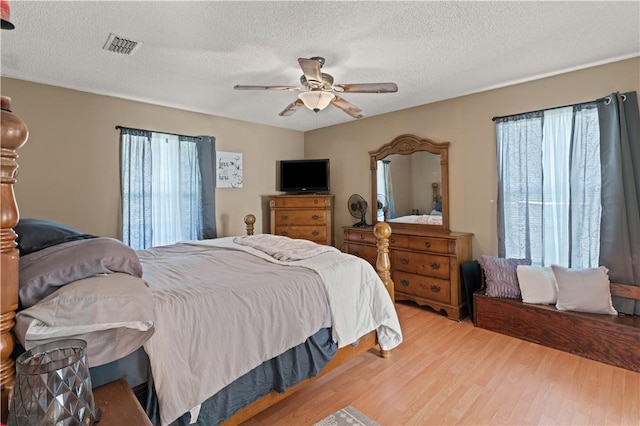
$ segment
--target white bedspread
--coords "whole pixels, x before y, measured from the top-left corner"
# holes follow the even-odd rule
[[[329,301],[332,320],[333,338],[341,348],[350,344],[371,331],[377,330],[379,343],[382,349],[391,350],[400,344],[402,340],[401,329],[395,308],[380,278],[374,268],[366,261],[358,257],[345,254],[332,247],[317,245],[334,250],[321,251],[319,255],[293,262],[282,262],[267,253],[250,246],[236,244],[233,238],[219,238],[221,239],[199,241],[191,243],[241,250],[272,262],[284,265],[301,266],[315,271],[323,280]],[[269,235],[278,239],[296,241],[289,238]],[[242,237],[246,240],[254,237]]]
[[[411,215],[398,217],[393,219],[389,219],[388,222],[414,223],[415,224],[423,224],[442,225],[442,215],[430,215],[424,214],[422,215]]]
[[[265,361],[302,342],[321,328],[332,326],[335,339],[341,347],[353,343],[366,333],[377,329],[381,348],[392,349],[402,341],[400,326],[394,307],[381,281],[371,266],[360,258],[335,251],[325,252],[309,259],[291,262],[282,262],[254,248],[234,243],[232,237],[213,240],[194,241],[158,250],[152,249],[139,252],[144,271],[143,278],[148,281],[155,300],[156,334],[143,345],[149,356],[160,405],[161,422],[164,426],[194,408],[238,377]],[[272,281],[285,284],[292,310],[286,312],[281,299],[272,299]],[[225,263],[222,248],[230,249],[245,258],[241,262]],[[220,274],[212,277],[210,272],[195,270],[203,262],[222,267]],[[289,268],[268,269],[268,263],[288,264]],[[245,281],[236,278],[249,273]],[[212,289],[210,281],[215,281],[217,290]],[[266,280],[267,275],[274,276],[276,280]],[[258,298],[249,299],[251,293]],[[269,338],[267,333],[276,333]]]

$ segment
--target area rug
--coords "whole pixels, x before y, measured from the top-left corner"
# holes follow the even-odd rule
[[[380,426],[379,424],[366,416],[352,406],[347,406],[326,417],[312,426],[359,426]]]

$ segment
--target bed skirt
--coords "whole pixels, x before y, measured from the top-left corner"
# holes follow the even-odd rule
[[[242,376],[202,403],[196,425],[217,425],[229,418],[235,413],[273,390],[282,393],[288,388],[317,375],[335,355],[338,349],[337,344],[333,342],[330,327],[319,331],[303,343],[264,363]],[[134,391],[154,425],[160,425],[159,405],[154,389],[147,355],[141,348],[124,358],[102,366],[91,368],[92,384],[96,387],[120,378],[125,378]],[[173,422],[172,426],[186,426],[191,424],[191,413],[187,413]]]

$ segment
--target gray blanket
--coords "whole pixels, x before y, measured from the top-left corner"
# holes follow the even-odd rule
[[[143,279],[148,283],[155,302],[155,334],[143,345],[149,356],[159,401],[162,424],[168,424],[184,413],[194,408],[238,377],[265,361],[301,343],[320,329],[331,326],[331,318],[326,294],[321,280],[317,274],[305,268],[291,266],[285,268],[241,251],[185,244],[143,250],[138,252],[143,268]]]

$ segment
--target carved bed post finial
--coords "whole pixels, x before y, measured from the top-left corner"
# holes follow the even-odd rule
[[[252,214],[248,214],[244,217],[244,221],[246,226],[246,234],[249,235],[254,235],[254,226],[256,219],[256,217]]]
[[[28,131],[24,122],[17,116],[11,112],[11,98],[2,96],[1,100],[0,175],[0,207],[1,211],[0,226],[0,254],[1,258],[0,272],[0,383],[2,419],[5,423],[8,411],[8,401],[15,381],[14,368],[14,361],[10,358],[14,347],[14,340],[11,330],[14,325],[15,312],[18,307],[18,270],[19,253],[16,247],[16,234],[12,228],[18,223],[19,215],[14,192],[14,185],[18,167],[16,150],[24,144],[28,137]]]

